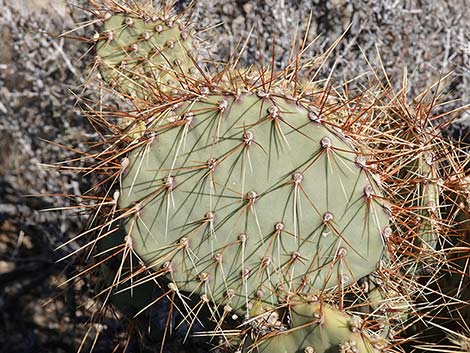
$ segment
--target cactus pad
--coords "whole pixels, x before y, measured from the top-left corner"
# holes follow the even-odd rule
[[[239,313],[248,313],[254,300],[276,305],[286,292],[306,293],[350,284],[375,270],[384,250],[383,234],[391,231],[376,178],[364,165],[353,143],[338,130],[321,123],[308,108],[280,96],[246,94],[238,96],[213,94],[205,98],[195,99],[163,114],[147,132],[152,141],[129,154],[129,166],[122,183],[120,206],[131,214],[125,225],[133,250],[149,268],[154,269],[157,276],[164,276],[181,290],[206,296],[210,301],[229,306]]]
[[[146,99],[158,97],[162,93],[169,93],[182,88],[184,82],[187,82],[186,76],[191,72],[197,70],[189,53],[193,48],[193,42],[190,34],[177,19],[143,18],[131,15],[115,14],[104,21],[104,31],[100,34],[97,46],[98,62],[102,76],[113,87],[121,92],[131,96]]]
[[[245,350],[245,352],[270,353],[374,353],[381,351],[376,347],[378,342],[374,345],[366,334],[362,332],[361,323],[360,319],[355,317],[350,316],[328,305],[319,303],[300,303],[289,307],[289,312],[292,328],[283,332],[271,333],[263,337],[257,338]]]

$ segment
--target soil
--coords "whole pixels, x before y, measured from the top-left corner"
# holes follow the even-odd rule
[[[78,247],[76,240],[60,247],[86,226],[87,214],[65,209],[74,205],[69,195],[83,195],[97,180],[92,175],[78,175],[72,171],[59,171],[56,164],[76,157],[74,150],[63,146],[84,150],[86,141],[97,139],[94,131],[75,103],[84,83],[89,60],[87,43],[56,37],[90,18],[80,7],[87,5],[85,0],[74,1],[72,5],[64,0],[0,0],[0,149],[0,352],[70,353],[79,351],[98,303],[94,299],[94,279],[71,280],[81,267],[80,259],[66,256]],[[302,33],[311,15],[309,38],[319,36],[306,55],[314,56],[326,50],[339,36],[344,35],[325,66],[324,77],[332,72],[332,81],[340,82],[356,77],[378,66],[380,53],[382,63],[396,88],[401,87],[404,70],[408,71],[409,97],[413,97],[450,72],[443,89],[445,99],[454,101],[448,108],[470,104],[470,4],[467,0],[421,2],[412,0],[397,1],[299,0],[222,0],[206,1],[200,0],[195,7],[193,15],[199,28],[214,27],[200,35],[212,46],[211,54],[214,59],[226,58],[252,30],[247,51],[241,57],[242,65],[248,65],[258,61],[270,62],[272,40],[276,43],[276,66],[280,67],[287,62],[297,27]],[[108,353],[119,347],[117,351],[136,352],[140,350],[135,342],[130,342],[126,351],[123,343],[127,326],[117,313],[106,313],[100,324],[95,324],[81,351],[89,352],[97,331],[101,333],[92,352]],[[470,112],[464,111],[455,116],[458,120],[447,133],[455,138],[464,139],[469,130]],[[184,347],[175,344],[166,349],[173,352],[184,352]],[[175,5],[182,10],[189,4],[190,0],[180,0]],[[90,28],[77,31],[80,36],[93,34]],[[55,211],[44,211],[52,208],[61,208]]]

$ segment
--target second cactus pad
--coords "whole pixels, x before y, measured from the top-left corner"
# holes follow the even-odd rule
[[[180,290],[198,294],[220,305],[232,308],[236,313],[249,313],[254,302],[276,305],[286,293],[306,293],[350,284],[374,271],[384,251],[384,235],[391,232],[376,178],[368,169],[354,144],[341,131],[321,123],[308,108],[284,97],[248,94],[236,96],[213,94],[206,97],[190,100],[162,114],[146,132],[147,142],[129,154],[129,166],[122,182],[120,205],[130,213],[125,226],[134,251],[149,268],[173,283]]]
[[[289,307],[289,315],[291,319],[292,328],[281,332],[271,333],[263,337],[255,338],[247,348],[246,346],[244,352],[249,353],[350,353],[379,353],[378,342],[374,342],[364,331],[361,326],[361,320],[357,317],[350,316],[324,303],[298,303]]]
[[[182,88],[183,82],[188,83],[187,76],[197,70],[189,53],[193,48],[193,41],[191,35],[175,17],[164,20],[158,17],[152,18],[144,18],[133,15],[116,14],[106,19],[104,23],[104,31],[100,34],[97,47],[98,61],[102,76],[114,88],[133,97],[150,100],[158,96],[162,93],[169,93]]]

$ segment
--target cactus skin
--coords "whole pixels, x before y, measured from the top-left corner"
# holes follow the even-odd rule
[[[123,179],[120,207],[134,214],[127,221],[126,230],[132,241],[132,248],[144,262],[158,273],[166,272],[166,278],[175,283],[180,290],[207,296],[215,303],[229,305],[238,313],[248,312],[250,301],[258,297],[274,306],[279,300],[279,294],[286,290],[302,292],[349,285],[375,270],[384,250],[383,231],[388,229],[388,219],[373,174],[356,163],[357,153],[352,144],[337,130],[311,120],[307,109],[281,97],[261,98],[255,95],[227,96],[215,94],[203,99],[187,102],[148,130],[154,133],[154,141],[140,149],[135,149],[129,156],[131,166]]]
[[[316,302],[312,303],[300,302],[289,307],[292,328],[288,330],[269,334],[262,337],[257,337],[245,347],[244,353],[254,352],[259,353],[327,353],[376,353],[381,351],[377,347],[377,343],[373,342],[366,334],[362,332],[361,323],[358,319],[350,316],[327,304]]]
[[[184,88],[184,84],[188,82],[190,75],[195,76],[197,71],[190,53],[194,50],[193,39],[189,32],[180,22],[177,17],[170,17],[164,21],[157,17],[145,18],[134,15],[115,14],[104,21],[104,29],[100,36],[96,47],[101,75],[111,86],[120,92],[143,101],[154,100],[166,94],[173,94]]]

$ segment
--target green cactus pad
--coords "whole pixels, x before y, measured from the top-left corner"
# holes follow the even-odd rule
[[[286,292],[306,293],[350,284],[374,271],[384,249],[383,233],[391,232],[376,180],[363,164],[351,141],[338,130],[319,123],[307,108],[281,97],[268,97],[264,95],[215,95],[188,102],[158,119],[153,127],[146,132],[154,140],[129,154],[129,168],[122,181],[120,206],[132,214],[124,227],[132,240],[133,250],[147,265],[170,280],[181,290],[206,296],[213,302],[232,307],[236,312],[248,314],[253,301],[275,305]]]
[[[439,199],[440,189],[438,185],[439,175],[433,162],[433,154],[430,147],[427,151],[421,152],[417,152],[409,162],[401,168],[400,178],[407,182],[398,193],[403,198],[405,206],[412,210],[413,216],[417,217],[417,224],[416,229],[417,237],[414,242],[425,250],[432,250],[436,248],[439,240],[440,229],[439,224],[441,217],[441,207]],[[431,133],[424,133],[425,137],[430,139]],[[412,141],[410,137],[408,141]]]
[[[191,36],[176,19],[163,20],[158,18],[145,19],[130,15],[117,14],[108,18],[104,23],[104,29],[99,38],[97,45],[98,64],[103,77],[112,87],[125,94],[135,97],[152,101],[163,93],[168,94],[183,88],[183,84],[189,80],[187,76],[197,70],[190,55],[193,45],[193,40]]]
[[[383,342],[373,344],[367,335],[362,332],[360,319],[348,315],[326,304],[318,303],[301,303],[289,307],[289,313],[291,320],[291,329],[284,331],[272,332],[267,335],[253,339],[245,348],[243,352],[270,353],[371,353],[380,352],[379,348],[375,348]]]

